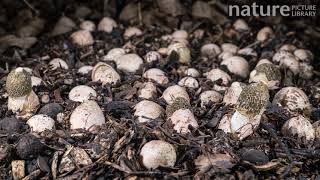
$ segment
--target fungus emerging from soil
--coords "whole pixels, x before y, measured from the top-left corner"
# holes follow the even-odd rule
[[[250,77],[249,82],[258,82],[262,81],[267,82],[268,88],[271,89],[277,89],[281,81],[281,73],[278,67],[272,64],[266,63],[265,63],[258,66],[250,73]]]
[[[23,68],[19,67],[12,71],[11,71],[7,77],[6,85],[6,89],[9,96],[8,101],[8,109],[11,110],[19,115],[20,115],[28,117],[37,110],[37,108],[39,104],[39,99],[35,93],[33,92],[32,87],[31,74],[26,71]]]
[[[169,143],[166,142],[161,140],[154,140],[147,143],[143,146],[141,150],[140,155],[142,158],[142,165],[148,169],[155,169],[159,167],[173,167],[176,161],[176,152],[174,146]]]
[[[219,125],[219,128],[228,133],[233,133],[234,137],[241,140],[252,134],[257,127],[260,123],[261,116],[265,110],[269,99],[269,94],[267,85],[262,82],[254,83],[247,86],[243,88],[237,101],[236,107],[235,111],[232,116],[228,115],[228,114],[224,116]]]

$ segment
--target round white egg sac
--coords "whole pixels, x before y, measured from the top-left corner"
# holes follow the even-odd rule
[[[172,104],[177,97],[181,97],[186,99],[186,100],[190,101],[189,95],[188,94],[185,88],[178,85],[174,85],[169,87],[163,92],[162,97],[166,102],[168,104]]]
[[[96,81],[95,82],[99,81],[104,85],[108,83],[113,84],[115,84],[120,81],[120,75],[109,65],[108,64],[99,62],[99,63],[96,64],[92,71],[92,81]]]
[[[215,44],[211,43],[212,44],[206,44],[201,47],[201,55],[206,57],[210,58],[210,59],[215,57],[221,53],[221,50],[219,46]]]
[[[304,143],[313,142],[315,138],[315,131],[312,125],[308,119],[300,115],[296,117],[294,117],[286,121],[281,130],[282,133],[287,136],[291,138],[294,137],[296,137]]]
[[[297,48],[297,47],[291,44],[285,44],[281,46],[279,50],[280,51],[285,51],[292,52],[296,50]]]
[[[122,56],[125,55],[126,52],[125,51],[123,48],[114,48],[110,50],[109,50],[107,54],[108,55],[103,56],[102,59],[104,61],[112,61],[116,62],[117,59]]]
[[[127,54],[120,57],[116,60],[117,68],[120,70],[131,73],[135,73],[140,67],[143,63],[143,60],[136,54]]]
[[[227,105],[234,105],[236,104],[238,99],[240,95],[244,85],[240,85],[242,84],[239,82],[233,82],[230,87],[226,90],[223,100],[223,102]]]
[[[52,59],[49,63],[49,67],[50,65],[51,70],[55,70],[59,68],[66,69],[68,69],[68,67],[67,63],[63,60],[59,58],[56,58]]]
[[[55,121],[50,117],[46,115],[42,114],[38,114],[31,117],[27,122],[27,123],[31,129],[31,131],[38,132],[42,132],[46,130],[50,130],[54,129],[55,123]]]
[[[75,87],[69,92],[69,99],[73,101],[79,102],[83,102],[90,99],[98,97],[96,91],[92,88],[88,86],[84,85],[80,85]]]
[[[284,108],[289,110],[290,111],[305,110],[309,110],[311,107],[311,105],[307,96],[303,91],[296,87],[285,87],[278,91],[274,97],[272,104],[277,105]]]
[[[176,161],[176,152],[174,146],[169,143],[166,142],[161,140],[152,140],[144,145],[141,150],[140,155],[142,158],[142,165],[148,169],[155,169],[159,167],[173,167]]]
[[[261,61],[260,59],[256,65],[256,67],[257,67],[262,64],[272,64],[272,62],[267,59],[261,59]]]
[[[168,83],[169,81],[169,80],[163,71],[157,68],[153,68],[148,70],[143,74],[143,77],[149,80],[152,80],[159,84],[164,85]]]
[[[185,72],[185,75],[190,76],[196,78],[200,76],[200,75],[199,71],[194,68],[187,68],[189,69],[185,70],[184,74]]]
[[[91,70],[92,72],[93,67],[88,65],[84,66],[83,66],[79,68],[77,72],[80,74],[85,75],[89,73]]]
[[[135,36],[141,36],[143,34],[141,30],[139,28],[135,27],[129,27],[125,30],[124,35],[125,36],[123,37],[128,38]]]
[[[197,88],[199,87],[199,83],[198,82],[195,78],[191,77],[185,77],[181,79],[178,83],[178,85],[189,88]]]
[[[225,52],[229,52],[235,54],[236,54],[239,49],[240,48],[236,45],[231,43],[223,43],[221,46],[222,51]]]
[[[249,26],[248,25],[245,21],[246,20],[241,19],[237,19],[234,23],[233,26],[235,30],[240,32],[247,31],[249,30]]]
[[[139,123],[149,122],[150,121],[160,117],[164,110],[161,106],[154,102],[146,100],[144,100],[135,105],[134,110],[135,110],[134,115],[135,116],[138,118]]]
[[[206,78],[214,82],[221,79],[222,81],[222,85],[228,85],[231,80],[231,77],[225,72],[219,69],[212,69],[212,70],[206,73],[204,73],[204,76],[206,76]]]
[[[149,51],[144,57],[145,61],[148,63],[150,63],[158,61],[162,59],[162,57],[160,53],[156,51]]]
[[[95,31],[96,27],[96,25],[91,21],[88,20],[81,22],[80,27],[80,29],[85,30],[92,32]]]
[[[227,51],[223,51],[223,52],[219,54],[218,59],[223,61],[224,60],[234,56],[236,54]]]
[[[188,34],[187,31],[183,30],[177,30],[173,32],[172,35],[173,39],[187,39],[188,38]]]
[[[223,97],[222,96],[221,94],[217,92],[212,90],[207,90],[209,91],[205,91],[200,94],[201,107],[205,107],[205,106],[210,104],[211,103],[215,104],[221,102]]]
[[[94,125],[101,125],[105,123],[105,118],[103,113],[101,109],[97,103],[95,101],[89,100],[90,101],[86,101],[81,104],[76,108],[75,108],[70,117],[71,130],[72,129],[81,129],[79,128],[88,129]]]
[[[226,133],[232,133],[234,137],[240,140],[242,140],[247,137],[251,135],[259,125],[260,124],[261,116],[262,115],[257,115],[253,118],[251,119],[237,111],[235,111],[232,116],[228,115],[225,115],[221,120],[219,124],[218,129],[220,129],[224,131]]]
[[[272,60],[272,61],[276,63],[280,63],[284,60],[282,59],[294,59],[295,57],[292,53],[288,51],[281,50],[277,52],[276,52],[273,57]]]
[[[280,67],[282,67],[288,69],[295,74],[295,75],[299,73],[300,69],[299,70],[299,65],[300,65],[298,60],[297,59],[293,57],[294,58],[286,58],[282,59],[282,61],[280,63]]]
[[[141,98],[148,99],[152,99],[156,97],[157,91],[156,86],[151,82],[145,82],[139,92],[139,97]]]
[[[195,118],[193,113],[188,109],[180,109],[176,111],[175,111],[169,118],[174,127],[172,128],[179,133],[183,134],[190,133],[189,126],[194,128],[198,128],[198,124],[196,119]]]
[[[82,30],[78,30],[80,31],[77,31],[73,33],[72,33],[70,37],[73,43],[80,46],[88,46],[94,44],[94,40],[90,32],[91,31]]]
[[[168,49],[167,54],[168,55],[169,55],[174,51],[178,52],[179,49],[187,47],[187,45],[186,44],[177,42],[178,43],[173,43],[169,45],[167,49]]]
[[[274,34],[273,30],[269,27],[265,27],[261,29],[258,33],[256,39],[259,41],[263,42],[267,40],[273,36],[274,36]]]
[[[117,23],[112,19],[108,17],[105,17],[99,22],[98,27],[98,31],[103,31],[109,33],[111,33],[113,29],[113,28],[117,27]]]
[[[226,66],[230,72],[243,78],[246,78],[248,76],[249,72],[249,65],[247,61],[243,58],[239,56],[235,56],[231,57],[222,61],[221,64]]]
[[[308,50],[304,49],[298,49],[294,51],[294,54],[297,59],[302,62],[311,63],[314,57],[312,52]]]

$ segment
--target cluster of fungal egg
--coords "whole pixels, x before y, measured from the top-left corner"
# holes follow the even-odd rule
[[[83,76],[90,74],[92,82],[99,82],[103,86],[116,86],[120,84],[124,76],[133,74],[141,77],[141,81],[135,82],[139,88],[137,94],[139,102],[135,103],[133,113],[136,121],[141,124],[160,119],[171,123],[174,131],[181,134],[190,134],[198,129],[200,122],[193,112],[193,107],[199,105],[190,100],[198,98],[200,108],[205,108],[219,104],[229,107],[231,111],[223,116],[219,123],[218,128],[238,139],[242,140],[253,134],[260,124],[261,118],[270,100],[269,91],[277,91],[281,86],[281,69],[285,68],[307,79],[312,77],[312,68],[311,63],[313,56],[311,52],[303,49],[299,49],[292,45],[284,45],[273,55],[272,60],[262,59],[257,62],[254,69],[250,69],[248,55],[257,58],[258,54],[252,47],[240,48],[236,45],[231,43],[224,43],[220,45],[212,43],[206,43],[199,49],[201,59],[208,61],[214,61],[217,65],[204,72],[191,66],[193,58],[188,43],[189,33],[184,30],[177,30],[171,34],[162,36],[162,40],[168,41],[168,46],[147,52],[143,57],[122,47],[117,47],[109,50],[94,66],[86,65],[79,68],[77,72]],[[28,124],[32,131],[39,132],[53,129],[56,123],[54,119],[43,114],[34,115],[39,104],[38,96],[32,90],[32,75],[23,68],[17,68],[8,75],[6,87],[8,94],[8,108],[17,114],[29,114]],[[307,141],[313,141],[316,136],[316,132],[308,118],[300,113],[304,111],[308,111],[312,108],[308,98],[302,90],[296,87],[284,87],[275,94],[272,104],[288,110],[293,117],[286,122],[282,128],[283,134],[296,136]],[[80,103],[70,115],[69,120],[71,129],[89,129],[93,126],[105,124],[105,115],[99,104],[98,98],[100,95],[92,87],[85,85],[78,85],[69,92],[69,100]],[[171,167],[175,165],[176,157],[175,147],[171,144],[162,140],[154,140],[144,144],[140,152],[142,163],[146,168],[151,169],[161,167]],[[74,32],[70,37],[71,41],[80,46],[92,46],[95,42],[90,32],[97,30],[109,33],[114,29],[118,27],[116,22],[110,18],[104,17],[97,26],[92,21],[83,21],[80,26],[81,30]],[[154,65],[163,60],[166,55],[171,60],[175,60],[180,63],[181,77],[176,81],[166,72]],[[256,39],[262,46],[275,36],[270,27],[265,27],[258,32]],[[52,71],[59,69],[69,69],[68,65],[63,59],[55,58],[48,63]],[[144,33],[134,26],[126,29],[124,35],[125,39],[135,36],[140,36]],[[234,29],[241,33],[249,30],[249,26],[242,20],[237,20],[233,25]],[[201,87],[200,79],[204,78],[214,84],[210,89]],[[236,81],[234,79],[248,80],[249,84]],[[190,92],[196,91],[195,97],[190,98]],[[164,104],[159,102],[163,100]]]

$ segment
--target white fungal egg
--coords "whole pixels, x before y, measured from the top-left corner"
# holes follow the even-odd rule
[[[87,65],[80,67],[77,72],[80,74],[84,75],[89,73],[89,72],[93,70],[93,67],[88,65]]]
[[[148,63],[150,63],[158,61],[162,59],[162,57],[160,53],[156,51],[149,51],[144,57],[145,61]]]
[[[218,59],[223,61],[224,60],[234,56],[235,54],[228,51],[224,51],[218,55]]]
[[[223,100],[223,102],[227,105],[234,105],[236,104],[241,93],[243,88],[246,85],[240,82],[233,82],[230,87],[226,90]]]
[[[313,75],[313,70],[314,70],[313,66],[308,64],[309,63],[300,63],[299,66],[299,77],[303,78],[304,79],[311,79]]]
[[[36,132],[42,132],[46,130],[53,130],[55,126],[55,121],[50,117],[46,115],[42,114],[38,114],[33,116],[27,121],[27,123],[31,129],[31,131]]]
[[[145,82],[139,92],[139,97],[141,98],[148,99],[152,99],[156,97],[157,91],[156,86],[151,82]]]
[[[108,64],[99,62],[94,67],[92,71],[92,75],[91,78],[93,79],[91,80],[96,82],[99,81],[104,85],[108,83],[113,84],[115,84],[120,81],[120,75],[109,65]]]
[[[206,44],[202,46],[200,52],[201,50],[201,55],[209,58],[210,59],[211,59],[217,56],[221,53],[221,50],[219,46],[215,44],[211,43],[210,44]]]
[[[300,141],[306,144],[308,143],[312,143],[314,141],[315,137],[315,131],[312,125],[309,120],[301,115],[299,115],[299,116],[291,118],[292,119],[287,120],[281,129],[282,134],[283,134],[291,138],[293,137],[297,137],[299,141]]]
[[[143,61],[141,57],[140,57],[136,54],[126,54],[124,55],[119,57],[116,61],[117,69],[127,72],[131,73],[135,73],[141,66],[143,63]]]
[[[163,71],[157,68],[153,68],[148,70],[143,74],[143,77],[149,80],[155,81],[157,83],[163,85],[167,84],[169,81],[168,77],[167,77]]]
[[[33,114],[38,108],[40,104],[40,102],[38,96],[33,92],[35,91],[31,91],[31,92],[29,95],[21,97],[10,97],[9,95],[8,102],[8,110],[10,110],[13,112],[18,114],[19,115],[26,115],[26,117]]]
[[[116,62],[118,58],[126,54],[125,50],[122,48],[114,48],[110,50],[109,50],[107,54],[108,55],[103,56],[102,59],[104,61],[112,61]]]
[[[252,48],[248,47],[244,48],[243,48],[239,50],[238,50],[237,54],[239,55],[250,56],[257,57],[258,55],[256,51]]]
[[[178,83],[178,85],[189,88],[197,88],[199,87],[199,83],[198,82],[195,78],[191,77],[185,77],[181,79]]]
[[[239,56],[235,56],[231,57],[222,61],[221,64],[222,65],[226,66],[229,71],[234,74],[243,78],[246,78],[248,76],[249,72],[249,65],[247,61],[243,58]]]
[[[287,69],[288,69],[295,74],[295,75],[299,73],[300,69],[300,65],[298,60],[294,57],[289,57],[291,58],[286,58],[282,59],[282,61],[280,63],[280,67]]]
[[[260,59],[256,65],[256,67],[262,64],[266,64],[264,63],[268,64],[272,64],[272,62],[267,59]]]
[[[101,109],[97,103],[95,101],[89,100],[90,101],[86,101],[81,104],[76,108],[75,108],[70,117],[70,118],[71,129],[81,129],[79,128],[89,129],[91,126],[96,125],[101,125],[105,123],[105,118],[103,113]]]
[[[194,115],[191,110],[187,109],[179,109],[172,114],[169,119],[173,125],[174,126],[173,129],[179,133],[183,134],[190,133],[189,127],[196,128],[199,126],[196,119],[195,119]]]
[[[233,26],[235,30],[240,32],[247,31],[249,30],[249,26],[248,25],[245,21],[246,20],[241,19],[237,19],[233,24]]]
[[[187,39],[188,38],[188,34],[187,31],[183,30],[177,30],[173,32],[172,35],[173,39]]]
[[[177,97],[181,97],[186,99],[186,100],[190,101],[189,95],[188,94],[185,88],[178,85],[172,85],[174,86],[170,86],[163,92],[162,97],[166,102],[168,104],[172,104]]]
[[[31,80],[32,84],[33,87],[40,86],[42,83],[43,82],[41,78],[35,76],[31,76]]]
[[[291,44],[286,44],[282,45],[279,49],[279,51],[285,51],[292,52],[296,50],[297,48],[297,47]]]
[[[198,70],[194,68],[190,68],[186,69],[184,73],[188,76],[190,76],[196,78],[200,76],[200,74]]]
[[[97,97],[97,95],[96,91],[92,88],[88,86],[84,85],[78,85],[71,89],[71,91],[69,93],[69,99],[73,101],[79,102],[83,102],[87,100],[93,99]]]
[[[160,117],[164,111],[164,110],[161,106],[154,102],[152,101],[144,100],[142,101],[141,101],[137,104],[136,104],[134,108],[135,112],[134,111],[134,116],[136,116],[139,123],[149,122],[150,121],[156,119]]]
[[[49,63],[49,67],[50,65],[51,70],[55,70],[59,68],[65,69],[69,69],[67,63],[63,60],[59,58],[56,58],[52,59]]]
[[[285,87],[278,91],[274,97],[272,104],[277,105],[286,109],[293,112],[296,111],[301,110],[299,111],[309,110],[311,107],[308,97],[303,91],[296,87]]]
[[[231,77],[225,72],[217,68],[216,69],[212,69],[212,70],[206,73],[204,73],[204,76],[206,76],[206,78],[214,82],[219,81],[217,80],[222,80],[222,83],[221,84],[226,86],[227,85],[228,85],[231,80]]]
[[[289,51],[279,50],[281,51],[277,51],[274,55],[272,59],[273,62],[278,63],[280,63],[284,60],[282,59],[295,59],[294,55],[290,52]]]
[[[269,27],[265,27],[261,29],[258,33],[256,39],[259,41],[263,42],[274,36],[274,34],[273,30]]]
[[[92,32],[95,31],[96,27],[96,25],[94,24],[95,23],[89,20],[84,20],[86,21],[81,22],[80,27],[80,29]]]
[[[201,107],[204,107],[212,103],[213,104],[219,103],[221,102],[223,97],[222,96],[221,94],[217,92],[212,90],[207,90],[209,91],[205,91],[200,94]]]
[[[175,165],[176,159],[176,152],[174,146],[169,143],[166,142],[161,140],[153,140],[149,142],[148,142],[143,146],[141,150],[140,155],[142,158],[142,165],[148,169],[155,169],[159,167],[172,167]]]
[[[236,54],[239,49],[240,48],[236,45],[231,43],[223,43],[221,46],[222,51],[225,52],[229,52],[235,54]]]
[[[125,30],[124,35],[125,36],[123,37],[128,38],[135,36],[141,36],[143,34],[141,30],[139,28],[135,27],[129,27]]]
[[[228,114],[224,115],[219,124],[218,129],[222,130],[226,133],[230,133],[237,139],[242,140],[247,137],[251,135],[255,130],[259,126],[261,118],[261,115],[257,115],[251,119],[237,111],[235,111],[232,116]]]
[[[70,37],[73,43],[80,46],[86,46],[94,44],[94,40],[90,32],[85,30],[78,30],[80,31],[75,31],[77,32],[72,33]]]
[[[98,25],[98,31],[103,31],[109,33],[111,33],[113,29],[117,27],[117,25],[116,21],[115,21],[112,19],[108,17],[103,17],[105,18],[102,18]]]
[[[294,51],[294,54],[295,56],[299,61],[308,63],[312,62],[312,61],[314,57],[312,52],[308,50],[304,49],[298,49]]]

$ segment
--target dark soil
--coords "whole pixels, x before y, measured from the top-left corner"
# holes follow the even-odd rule
[[[34,15],[46,19],[46,26],[37,37],[37,43],[28,49],[13,46],[4,49],[0,56],[0,171],[0,179],[12,179],[11,162],[15,160],[25,160],[26,179],[136,179],[141,178],[154,179],[210,179],[214,178],[231,179],[277,179],[285,177],[319,179],[320,154],[319,143],[302,145],[293,137],[283,136],[280,131],[284,122],[290,118],[286,110],[269,105],[262,123],[254,134],[242,141],[235,140],[216,127],[223,115],[232,108],[217,104],[204,108],[200,108],[199,95],[195,90],[188,90],[192,109],[199,123],[199,127],[186,136],[174,132],[171,126],[162,119],[158,119],[146,124],[138,124],[133,115],[133,105],[139,102],[137,82],[146,82],[141,76],[143,71],[152,67],[161,68],[168,75],[170,83],[165,86],[157,86],[159,97],[166,87],[178,83],[182,76],[178,69],[182,65],[172,57],[163,57],[162,63],[146,64],[135,74],[120,73],[122,79],[120,84],[115,86],[105,85],[91,81],[91,75],[79,75],[76,70],[83,65],[94,65],[112,48],[121,47],[130,42],[132,46],[131,51],[142,57],[149,51],[167,47],[168,43],[161,39],[161,35],[170,34],[176,29],[186,29],[190,35],[197,29],[205,30],[204,37],[200,39],[193,37],[188,38],[192,56],[192,63],[188,66],[198,69],[202,74],[220,65],[213,61],[205,61],[200,55],[200,49],[202,45],[210,42],[220,44],[224,42],[231,42],[242,48],[254,43],[257,32],[266,25],[273,28],[277,36],[264,46],[254,46],[259,58],[271,56],[266,53],[274,51],[284,44],[290,43],[313,52],[315,57],[312,64],[316,73],[312,79],[306,81],[289,73],[281,72],[286,76],[280,87],[291,85],[303,89],[309,97],[313,107],[310,118],[312,122],[320,121],[320,99],[314,95],[319,94],[320,83],[320,29],[318,16],[310,18],[252,17],[245,18],[251,29],[250,33],[239,34],[232,29],[232,22],[237,18],[226,16],[219,7],[213,6],[216,10],[227,18],[226,22],[216,22],[207,18],[196,18],[191,15],[191,6],[194,1],[188,0],[182,3],[187,11],[175,18],[160,11],[156,2],[147,0],[127,2],[111,0],[107,9],[102,0],[93,1],[53,0],[29,1],[31,8],[23,1],[1,0],[0,5],[0,36],[14,33],[22,11],[29,11]],[[32,68],[35,75],[42,78],[44,84],[33,89],[37,95],[49,94],[50,99],[49,103],[42,103],[37,113],[47,114],[55,119],[60,111],[66,115],[63,123],[56,122],[56,129],[38,134],[31,133],[25,121],[15,118],[12,112],[7,111],[7,99],[4,95],[5,77],[12,69],[20,66]],[[97,24],[103,16],[112,16],[117,22],[119,26],[110,33],[96,31],[92,33],[96,44],[88,47],[78,47],[71,43],[69,37],[72,32],[53,37],[48,34],[62,14],[70,17],[78,24],[79,20],[74,13],[81,4],[93,10],[86,18]],[[98,94],[97,102],[103,110],[106,117],[106,125],[88,130],[70,130],[68,119],[71,113],[79,104],[68,99],[68,93],[75,85],[88,85],[96,90]],[[139,155],[142,144],[155,139],[164,140],[174,145],[177,151],[177,161],[173,168],[160,168],[153,170],[148,170],[143,167]],[[72,146],[84,149],[90,157],[93,163],[89,165],[76,167],[72,171],[60,173],[57,169],[61,166],[60,162],[67,149]],[[120,13],[128,3],[139,4],[142,12],[150,12],[156,20],[151,23],[140,22],[138,18],[124,20],[120,18]],[[232,158],[231,163],[222,161],[217,164],[198,168],[194,162],[200,154],[216,154],[218,153],[229,154]],[[48,64],[49,60],[58,57],[63,59],[69,64],[69,70],[51,70]],[[122,35],[126,27],[134,25],[143,30],[143,36],[124,39]],[[201,76],[198,80],[203,91],[211,89],[214,84]],[[253,69],[257,61],[256,57],[245,57]],[[165,102],[159,98],[154,101],[166,108]],[[232,81],[249,82],[238,77],[233,77]],[[270,91],[271,100],[278,90]],[[70,79],[72,83],[66,83],[65,79]],[[42,60],[47,56],[51,58]]]

